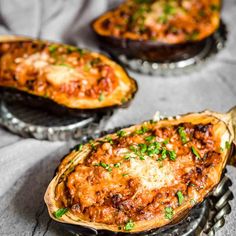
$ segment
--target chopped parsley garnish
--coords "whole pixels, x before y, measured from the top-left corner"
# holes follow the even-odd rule
[[[114,166],[115,168],[119,168],[121,165],[121,163],[115,163]]]
[[[227,150],[230,149],[230,144],[227,140],[225,143],[225,147]]]
[[[143,134],[147,132],[148,130],[148,128],[144,126],[143,126],[138,130],[136,130],[136,134]]]
[[[169,151],[168,152],[170,160],[175,161],[176,159],[176,152],[173,150]]]
[[[106,137],[105,140],[111,144],[113,144],[113,139],[110,137]]]
[[[210,9],[213,11],[219,11],[220,10],[220,6],[215,4],[211,4],[213,5],[210,5]]]
[[[184,200],[184,197],[181,191],[178,191],[177,194],[179,206],[180,204],[181,206]]]
[[[121,100],[122,105],[123,104],[127,102],[127,99],[123,97]]]
[[[121,175],[124,177],[128,175],[128,174],[129,173],[125,173]]]
[[[100,102],[104,100],[104,94],[102,93],[101,92],[98,98],[98,99]]]
[[[61,208],[59,209],[53,213],[54,215],[57,219],[62,217],[62,216],[68,212],[68,209],[66,208]]]
[[[153,1],[151,0],[135,0],[135,2],[139,4],[150,3]]]
[[[124,130],[120,130],[118,131],[117,132],[117,136],[120,137],[124,137],[126,133]]]
[[[156,136],[151,136],[153,135],[147,137],[144,139],[148,142],[152,141],[155,137]]]
[[[76,152],[77,151],[81,151],[83,147],[83,145],[81,144],[77,145],[75,147]]]
[[[107,171],[111,172],[112,170],[111,166],[110,165],[103,162],[98,163],[100,164],[95,164],[95,166],[100,166],[107,170]]]
[[[145,160],[144,156],[140,155],[139,158],[141,160]]]
[[[176,10],[177,9],[169,4],[165,4],[163,11],[165,15],[171,15],[175,14]]]
[[[101,62],[101,59],[99,58],[95,58],[90,61],[91,66],[95,66]]]
[[[74,68],[69,64],[65,63],[60,63],[62,64],[58,64],[58,66],[62,66],[70,68]]]
[[[86,53],[85,52],[84,50],[80,48],[76,48],[76,49],[79,53],[81,57],[82,56]]]
[[[125,161],[126,160],[130,160],[130,154],[128,154],[124,156]]]
[[[131,231],[134,227],[134,222],[131,220],[130,220],[125,224],[124,229],[126,231]]]
[[[169,143],[169,139],[167,139],[162,142],[164,145],[165,145]]]
[[[48,48],[50,53],[52,53],[56,52],[56,51],[58,47],[58,45],[52,44],[54,45],[50,45]]]
[[[191,148],[192,152],[196,157],[198,159],[202,158],[200,156],[200,155],[196,149],[192,146]]]
[[[142,143],[138,144],[138,145],[140,149],[140,151],[143,155],[147,150],[147,145],[143,143]]]
[[[161,160],[162,160],[166,159],[167,155],[167,150],[165,149],[163,149],[161,153]]]
[[[196,40],[198,38],[199,34],[199,32],[197,31],[193,31],[193,32],[187,35],[186,39],[189,40]]]
[[[86,63],[83,67],[83,69],[85,72],[89,72],[91,68],[91,67],[90,63]]]
[[[169,220],[171,220],[173,218],[174,212],[172,207],[166,207],[165,210],[165,218]]]
[[[83,49],[79,48],[78,48],[74,46],[67,45],[66,47],[67,51],[67,53],[78,52],[79,52],[80,56],[81,56],[85,53]]]
[[[161,145],[160,143],[155,141],[155,142],[152,143],[148,145],[147,150],[147,155],[150,156],[151,156],[155,154],[159,154],[161,150],[160,151]]]
[[[185,129],[184,131],[184,127],[179,127],[178,130],[178,132],[180,136],[183,143],[183,144],[187,143],[187,139]]]
[[[95,144],[94,146],[94,141],[92,140],[90,140],[89,143],[90,144],[92,149],[95,150],[96,148]]]

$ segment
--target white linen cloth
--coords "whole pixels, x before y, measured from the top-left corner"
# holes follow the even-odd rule
[[[207,108],[218,111],[225,112],[236,105],[236,32],[236,2],[232,0],[224,1],[223,18],[229,32],[226,46],[223,50],[200,69],[189,74],[176,77],[164,78],[157,76],[148,76],[130,72],[130,76],[138,80],[139,90],[129,109],[121,109],[114,114],[107,124],[107,128],[139,122],[151,118],[157,109],[164,115],[174,115],[194,111],[199,111]],[[24,139],[13,134],[0,127],[0,236],[36,235],[40,236],[47,235],[69,235],[54,223],[50,223],[49,217],[43,204],[43,195],[57,165],[62,157],[66,154],[73,143],[40,141],[31,139]],[[93,0],[0,0],[0,34],[17,34],[70,43],[94,49],[99,51],[89,25],[92,19],[114,5],[118,1]],[[226,225],[216,234],[227,236],[236,235],[236,201],[235,198],[232,202],[232,212],[226,219]],[[232,190],[236,197],[236,169],[228,166],[228,172],[233,182]]]

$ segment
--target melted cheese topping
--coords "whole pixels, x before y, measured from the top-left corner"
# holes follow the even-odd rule
[[[173,185],[176,183],[175,178],[175,169],[170,163],[166,163],[166,165],[162,167],[160,167],[159,163],[152,159],[148,158],[144,161],[137,159],[131,159],[130,162],[130,166],[127,172],[129,172],[130,176],[134,178],[139,178],[141,181],[141,188],[151,190]]]
[[[18,89],[38,95],[56,98],[63,103],[63,100],[92,98],[98,100],[101,95],[108,97],[116,90],[119,85],[119,79],[114,70],[115,63],[110,62],[106,63],[103,56],[73,47],[72,46],[62,45],[36,41],[28,41],[24,42],[20,42],[4,43],[0,44],[1,63],[0,68],[0,72],[1,76],[0,81],[0,85],[4,85],[10,87],[14,87]],[[126,84],[124,93],[128,92]],[[122,83],[121,92],[124,87]]]
[[[226,135],[221,136],[215,128],[216,124],[208,123],[195,125],[190,123],[182,123],[178,125],[166,126],[159,126],[154,123],[146,123],[132,131],[127,133],[122,131],[116,135],[109,135],[99,140],[87,144],[91,149],[84,160],[71,165],[76,167],[71,169],[71,167],[63,174],[56,189],[56,198],[58,207],[66,207],[76,216],[80,219],[88,221],[110,225],[123,225],[132,220],[133,222],[140,221],[158,219],[166,219],[171,220],[174,210],[182,207],[181,204],[190,204],[201,201],[214,186],[219,176],[219,172],[222,164],[221,147],[224,142],[230,137]],[[72,160],[65,159],[62,163],[60,168],[62,168]],[[167,215],[165,208],[171,208],[172,215]],[[182,198],[181,203],[178,195],[181,194]]]
[[[209,36],[218,28],[220,20],[220,0],[183,0],[177,1],[155,0],[146,1],[132,0],[127,0],[111,12],[106,13],[95,22],[95,31],[102,35],[113,36],[119,38],[127,38],[133,40],[148,40],[162,42],[172,44],[182,43],[188,41],[194,41],[201,40]]]

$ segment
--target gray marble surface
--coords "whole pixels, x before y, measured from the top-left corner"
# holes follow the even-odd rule
[[[138,80],[139,90],[134,100],[129,108],[117,111],[111,118],[107,124],[106,128],[110,128],[138,122],[143,120],[152,118],[153,114],[158,110],[164,115],[172,115],[184,113],[192,111],[196,112],[207,108],[216,111],[225,112],[236,105],[236,0],[225,0],[222,17],[227,26],[228,32],[228,38],[226,46],[218,55],[200,69],[190,74],[174,77],[167,78],[146,76],[130,72],[131,76]],[[38,141],[31,139],[24,139],[10,133],[4,129],[0,129],[0,230],[0,236],[10,235],[14,236],[23,235],[37,235],[41,236],[46,235],[54,236],[59,235],[69,235],[65,232],[49,219],[48,215],[43,203],[43,196],[49,182],[53,175],[54,171],[60,160],[74,143]],[[227,236],[236,235],[236,200],[232,200],[232,212],[226,219],[226,225],[216,234]],[[232,167],[228,167],[228,172],[233,182],[232,190],[236,197],[236,169]],[[96,45],[93,40],[89,40],[89,46],[97,49]],[[85,37],[92,37],[89,33]],[[83,41],[86,47],[86,40]]]

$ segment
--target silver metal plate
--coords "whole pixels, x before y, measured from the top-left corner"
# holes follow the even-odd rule
[[[102,115],[100,114],[92,114],[86,117],[70,116],[60,116],[51,114],[45,111],[40,110],[31,108],[25,106],[20,103],[14,104],[8,104],[2,101],[0,105],[0,124],[7,128],[12,132],[20,135],[24,137],[32,137],[41,140],[46,140],[55,141],[60,140],[62,141],[72,139],[77,139],[85,135],[89,135],[103,128],[107,119],[112,115],[112,111]]]
[[[227,32],[225,24],[222,22],[219,28],[212,37],[207,40],[201,52],[195,56],[191,58],[175,62],[168,62],[164,63],[154,62],[145,61],[140,59],[130,59],[123,55],[119,55],[111,54],[115,59],[126,67],[136,72],[144,74],[153,75],[160,75],[164,76],[173,75],[179,75],[185,73],[192,72],[192,71],[200,68],[202,64],[207,62],[213,57],[221,50],[224,48],[226,42],[227,36]]]

